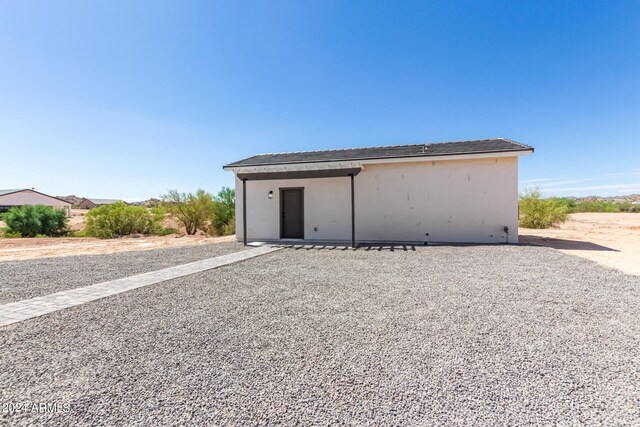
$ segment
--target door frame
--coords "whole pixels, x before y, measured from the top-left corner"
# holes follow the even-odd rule
[[[304,219],[305,215],[304,202],[304,187],[279,187],[279,217],[280,229],[279,231],[280,239],[288,239],[283,237],[284,219],[282,215],[283,211],[284,204],[283,191],[292,190],[300,190],[301,194],[301,217],[302,231],[302,235],[301,239],[304,239],[305,233],[305,224]]]

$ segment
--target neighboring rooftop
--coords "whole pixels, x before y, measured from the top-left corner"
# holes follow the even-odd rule
[[[91,202],[97,205],[103,205],[112,204],[120,201],[122,200],[116,199],[106,199],[88,198],[84,198],[80,203],[84,202],[86,200]]]
[[[285,164],[343,161],[349,161],[414,157],[423,157],[506,152],[533,151],[533,147],[510,140],[502,138],[475,140],[451,142],[390,146],[344,149],[312,151],[261,154],[225,165],[225,167],[258,166]]]
[[[2,195],[14,193],[26,190],[27,189],[0,189],[0,196]]]
[[[25,188],[21,189],[3,189],[5,190],[0,189],[0,196],[3,196],[15,193],[18,193],[27,191],[29,192],[38,194],[46,197],[58,200],[63,202],[68,203],[66,200],[37,191],[33,188]]]

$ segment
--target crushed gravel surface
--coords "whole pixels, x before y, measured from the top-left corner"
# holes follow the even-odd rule
[[[348,424],[389,425],[602,425],[633,425],[640,417],[640,279],[549,248],[505,246],[421,247],[414,251],[286,250],[107,298],[0,329],[0,402],[54,402],[70,404],[69,412],[37,414],[0,414],[0,423],[61,425],[325,425]]]
[[[219,243],[142,251],[134,251],[109,254],[43,258],[39,259],[0,262],[0,304],[46,295],[60,291],[112,280],[208,258],[245,250],[241,243],[234,242]]]

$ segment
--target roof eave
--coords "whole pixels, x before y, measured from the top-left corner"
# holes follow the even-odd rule
[[[493,150],[468,153],[470,152],[450,153],[434,154],[418,156],[413,155],[386,157],[374,157],[346,159],[328,159],[308,161],[277,162],[267,163],[235,164],[238,162],[229,164],[223,166],[223,170],[228,171],[233,171],[240,168],[276,166],[312,164],[320,163],[343,162],[391,161],[401,161],[405,160],[424,161],[428,161],[435,158],[441,159],[443,157],[459,157],[464,156],[472,159],[475,155],[479,158],[484,157],[488,154],[494,154],[507,155],[512,153],[516,156],[533,154],[534,147],[524,146],[520,149],[506,150]]]

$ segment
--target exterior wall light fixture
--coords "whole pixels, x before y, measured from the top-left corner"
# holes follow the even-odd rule
[[[273,191],[269,191],[268,193],[268,197],[269,199],[273,199]]]

